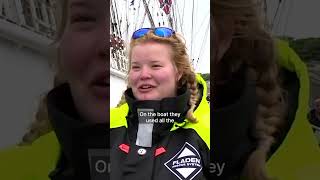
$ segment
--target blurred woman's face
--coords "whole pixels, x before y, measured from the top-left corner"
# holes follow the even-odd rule
[[[171,59],[172,55],[172,49],[169,45],[152,42],[148,42],[137,45],[132,48],[131,59],[131,65],[128,78],[130,86],[136,99],[141,100],[160,100],[167,97],[172,97],[176,96],[177,87],[177,83],[181,76],[178,73],[176,68]]]
[[[63,35],[61,40],[60,49],[61,69],[65,76],[67,81],[70,85],[72,95],[76,108],[82,119],[95,123],[102,123],[107,121],[108,109],[109,82],[107,75],[109,72],[109,68],[107,67],[109,59],[107,45],[108,44],[107,37],[109,34],[107,30],[109,20],[106,13],[109,11],[106,0],[70,0],[68,6],[68,21]]]

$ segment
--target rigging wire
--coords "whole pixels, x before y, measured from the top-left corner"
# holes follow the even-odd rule
[[[112,29],[111,27],[113,33],[114,33],[115,36],[117,34],[115,26],[116,24],[115,10],[114,3],[115,2],[111,1],[111,25]]]
[[[268,9],[267,0],[263,0],[263,8],[262,6],[264,14],[264,20],[265,24],[264,25],[266,29],[267,27],[269,31],[268,23],[266,22],[268,22],[267,11]]]
[[[178,29],[177,24],[178,24],[177,21],[176,9],[173,9],[177,6],[173,5],[171,6],[172,12],[171,10],[170,15],[171,13],[174,20],[174,21],[173,25],[176,27],[171,27],[175,30],[177,30]],[[173,2],[176,3],[176,1]]]
[[[149,0],[147,4],[146,0],[143,0],[143,3],[145,8],[145,12],[147,13],[149,21],[151,25],[151,27],[153,27],[154,29],[155,26],[152,16],[150,12],[149,7],[150,0]]]
[[[129,12],[128,9],[128,1],[126,0],[126,4],[125,2],[127,11],[125,11],[126,13],[125,12],[126,20],[126,25],[125,29],[126,33],[126,39],[128,39],[130,35],[129,34],[129,27],[128,12]]]
[[[196,33],[195,37],[193,38],[196,38],[199,33],[202,29],[201,28],[204,24],[209,16],[210,19],[210,12],[209,12],[205,14],[208,14],[204,17],[206,18],[203,18],[203,19],[200,26],[197,27],[199,27],[197,32]],[[210,25],[210,21],[209,19],[209,23]]]
[[[274,23],[276,18],[278,14],[279,8],[281,4],[281,0],[279,0],[278,3],[278,4],[275,14],[273,18],[271,26],[273,31],[274,25]]]
[[[137,29],[137,25],[139,21],[139,16],[141,5],[141,0],[139,0],[137,12],[135,13],[137,13],[136,18],[136,20],[132,23],[136,23],[134,25],[134,29],[133,30],[139,29],[138,28]],[[145,12],[143,19],[142,23],[144,21],[146,14]],[[138,26],[138,27],[142,27],[144,25],[142,24]]]
[[[120,23],[118,15],[117,6],[116,2],[114,1],[115,8],[116,12],[116,17],[117,21],[116,19],[117,23],[117,27],[118,35],[120,35],[121,38],[122,36],[122,35],[120,27],[121,24]]]
[[[199,58],[201,62],[204,52],[203,54],[205,47],[204,48],[205,44],[205,43],[207,39],[209,32],[210,27],[210,23],[208,23],[207,26],[204,37],[203,38],[201,47],[199,52],[198,59],[199,62]],[[198,64],[198,63],[197,61],[196,68]],[[209,61],[210,63],[210,60]]]
[[[180,5],[179,7],[178,5],[175,0],[175,6],[177,14],[177,23],[176,21],[177,29],[178,32],[180,26],[180,32],[184,37],[183,27],[182,29],[183,22],[182,17],[184,16],[181,16],[179,9]],[[183,12],[184,14],[184,10],[183,8]],[[184,3],[186,2],[184,1],[183,1]]]
[[[292,0],[290,1],[289,2],[289,6],[287,15],[285,19],[284,31],[283,32],[282,37],[287,31],[287,29],[289,17],[291,13],[292,8],[293,10],[294,5],[294,1]]]
[[[160,7],[160,3],[158,3],[159,11],[161,15],[163,27],[164,26],[166,25],[164,24],[165,22],[164,16],[162,10],[161,12],[162,9]]]
[[[276,26],[275,25],[276,29],[278,29],[279,34],[281,34],[281,23],[280,23],[283,19],[283,15],[285,12],[286,5],[286,1],[284,0],[282,4],[281,3],[280,11],[279,15],[280,13]]]
[[[191,48],[191,52],[190,55],[192,59],[194,59],[192,57],[193,43],[193,33],[194,19],[194,0],[193,0],[192,11],[192,21],[191,36],[191,46],[190,44]],[[192,61],[193,64],[193,60]]]
[[[185,7],[185,1],[183,1],[183,12],[182,10],[183,14],[182,12],[182,18],[184,17]],[[182,19],[181,27],[181,33],[183,29],[183,27],[182,29],[184,21]]]
[[[153,3],[151,3],[151,13],[150,11],[151,17],[153,17],[155,16],[154,12],[155,14],[154,5],[154,0],[153,1]],[[153,20],[156,27],[156,24],[160,24],[159,19],[157,18],[153,18]]]

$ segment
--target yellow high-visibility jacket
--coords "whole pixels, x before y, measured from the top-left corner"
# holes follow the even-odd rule
[[[298,107],[295,115],[295,119],[285,139],[277,150],[267,162],[267,171],[270,177],[274,177],[279,180],[320,180],[320,147],[317,146],[317,142],[307,118],[309,103],[309,78],[307,68],[296,53],[289,46],[287,42],[281,40],[277,40],[276,45],[278,52],[279,60],[278,62],[280,66],[292,72],[295,72],[300,84],[298,103]]]
[[[56,135],[54,131],[51,132],[40,137],[30,145],[22,146],[9,147],[9,148],[0,150],[0,180],[50,180],[49,174],[56,169],[56,166],[61,155],[61,148],[58,140]],[[208,148],[210,147],[210,119],[209,106],[206,100],[207,89],[206,88],[206,82],[199,76],[197,76],[197,80],[203,85],[203,97],[199,106],[198,111],[196,111],[194,115],[203,119],[200,123],[193,124],[189,123],[183,127],[185,128],[191,128],[196,130],[204,141]],[[117,125],[117,121],[112,124],[113,128]],[[122,123],[120,120],[118,123]]]

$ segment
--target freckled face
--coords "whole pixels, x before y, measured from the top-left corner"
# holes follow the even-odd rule
[[[130,86],[136,99],[141,100],[160,100],[167,97],[172,97],[176,96],[177,86],[178,79],[180,78],[175,66],[172,60],[172,50],[169,45],[153,42],[148,42],[146,43],[140,44],[133,47],[131,57],[131,65],[128,78]]]

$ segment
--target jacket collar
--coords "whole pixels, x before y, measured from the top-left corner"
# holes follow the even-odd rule
[[[169,118],[174,119],[175,122],[179,122],[180,123],[184,121],[186,113],[190,107],[190,105],[188,104],[190,96],[190,92],[187,88],[186,85],[184,86],[178,90],[178,95],[175,97],[165,98],[161,100],[145,100],[141,101],[137,100],[133,95],[131,87],[125,91],[125,97],[129,107],[129,114],[135,119],[137,119],[138,112],[136,111],[139,109],[153,109],[154,112],[158,113],[163,113],[170,112],[179,113],[181,114],[178,119],[177,116],[170,116],[170,114],[169,113]],[[157,117],[160,118],[164,116],[162,116]]]
[[[185,118],[187,112],[190,107],[188,103],[190,97],[190,93],[186,86],[184,87],[178,90],[178,95],[175,97],[165,98],[161,100],[146,100],[140,101],[135,99],[132,92],[130,88],[125,91],[125,95],[127,103],[129,107],[129,112],[126,118],[127,118],[129,138],[131,142],[139,141],[139,138],[137,134],[139,134],[138,130],[143,131],[145,130],[139,129],[139,124],[152,124],[152,134],[147,135],[143,134],[151,139],[152,137],[152,144],[156,143],[172,129],[174,122],[184,122]],[[154,113],[149,119],[157,119],[157,122],[148,122],[140,115],[140,111],[146,109],[150,110]],[[161,121],[162,118],[166,119],[170,119],[172,121]],[[175,113],[174,115],[169,113]]]
[[[187,122],[182,124],[175,122],[170,131],[174,131],[180,128],[188,129],[194,129],[205,142],[208,148],[210,148],[210,108],[208,103],[206,99],[207,95],[207,88],[206,83],[202,77],[198,74],[196,74],[196,78],[198,83],[199,91],[201,95],[200,102],[195,111],[194,110],[194,115],[199,121],[196,123]],[[110,128],[128,127],[128,122],[126,119],[126,117],[129,112],[129,110],[128,103],[126,103],[116,108],[112,108],[110,112]]]

